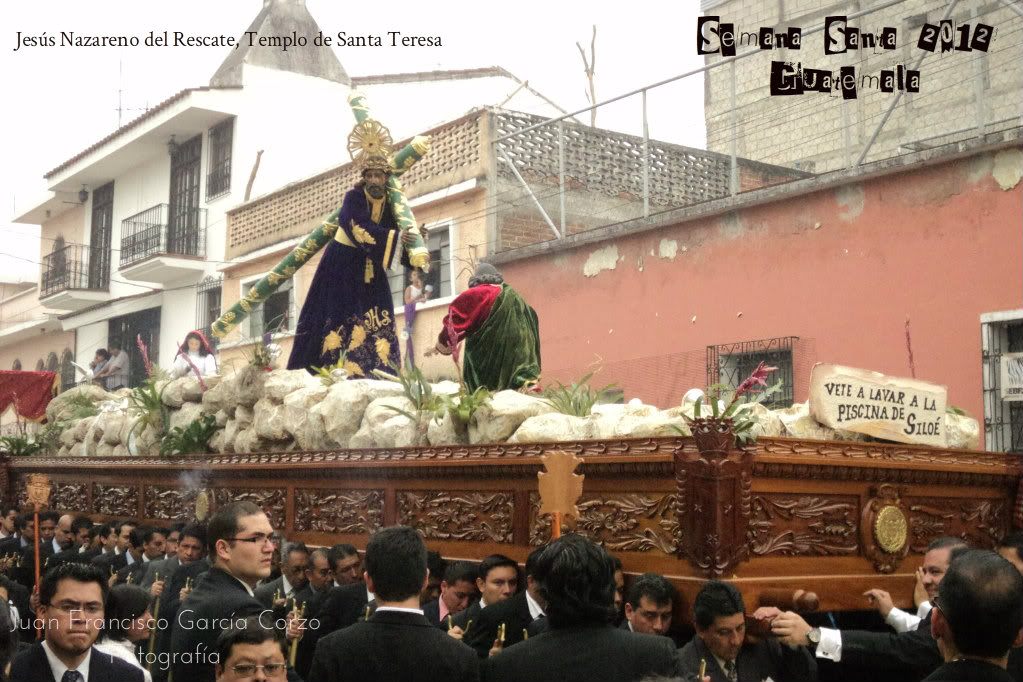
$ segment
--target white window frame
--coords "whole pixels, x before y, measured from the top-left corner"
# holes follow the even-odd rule
[[[448,263],[449,275],[452,291],[450,295],[434,299],[429,299],[426,303],[418,305],[416,309],[417,313],[427,310],[442,307],[446,308],[458,296],[457,283],[457,272],[455,255],[458,251],[460,237],[458,224],[454,216],[441,219],[426,223],[427,231],[446,226],[449,233],[449,252],[451,256]],[[393,282],[393,277],[404,277],[404,268],[396,256],[394,266],[388,271],[389,289]],[[404,316],[404,306],[395,306],[394,310],[395,318]]]

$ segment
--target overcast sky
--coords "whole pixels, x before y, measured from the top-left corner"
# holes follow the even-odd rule
[[[37,0],[0,3],[0,69],[7,106],[3,109],[8,132],[0,185],[0,253],[14,254],[33,261],[38,260],[38,228],[8,222],[13,216],[31,206],[45,192],[43,174],[118,128],[119,93],[122,125],[183,88],[205,85],[231,48],[59,47],[61,30],[83,35],[134,35],[143,40],[150,30],[239,37],[262,7],[262,0]],[[386,46],[334,48],[349,76],[500,65],[562,106],[574,110],[587,106],[586,81],[576,41],[589,50],[592,27],[596,23],[596,85],[598,102],[702,66],[694,45],[698,0],[671,3],[645,2],[630,6],[617,3],[591,4],[528,0],[511,3],[393,1],[385,3],[308,0],[305,5],[326,35],[381,35]],[[698,147],[704,147],[703,82],[699,74],[649,95],[650,137]],[[388,30],[407,35],[440,36],[442,47],[390,47]],[[641,122],[640,99],[634,97],[599,115],[597,123],[623,116]],[[39,265],[0,255],[0,273],[20,272],[35,280]],[[23,36],[56,36],[59,46],[16,48],[19,30]]]

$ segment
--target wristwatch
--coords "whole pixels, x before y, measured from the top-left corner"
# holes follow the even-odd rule
[[[807,643],[810,647],[815,649],[819,644],[821,640],[821,632],[820,628],[815,627],[808,631],[807,636],[806,634]]]

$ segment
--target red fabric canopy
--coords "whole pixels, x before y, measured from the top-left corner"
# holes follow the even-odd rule
[[[14,403],[18,415],[25,419],[33,421],[41,421],[45,416],[45,410],[53,396],[57,374],[53,372],[16,371],[12,370],[0,370],[0,414],[4,413],[10,404]]]

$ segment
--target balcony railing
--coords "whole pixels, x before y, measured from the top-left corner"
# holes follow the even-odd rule
[[[94,247],[83,245],[69,245],[52,252],[44,257],[41,282],[42,298],[67,290],[77,289],[104,290],[109,289],[110,269],[110,252],[108,248]]]
[[[120,262],[122,268],[158,255],[173,255],[205,258],[205,245],[207,210],[200,207],[171,212],[169,204],[160,204],[122,220]]]

